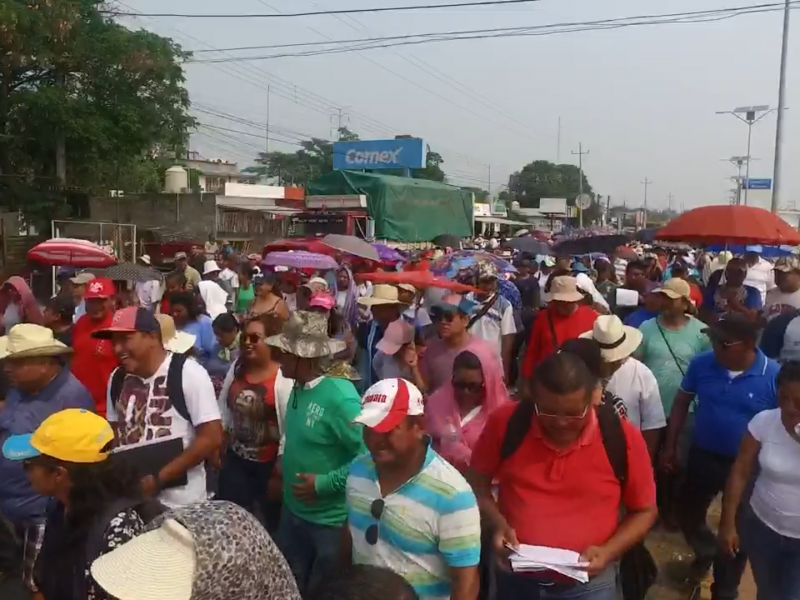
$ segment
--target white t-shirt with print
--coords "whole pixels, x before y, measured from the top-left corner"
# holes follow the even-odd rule
[[[766,300],[764,304],[765,312],[769,318],[780,313],[783,306],[789,306],[795,309],[800,309],[800,290],[790,293],[781,292],[777,287],[766,293]]]
[[[641,431],[645,431],[663,428],[666,426],[666,419],[657,381],[651,370],[641,362],[634,358],[630,357],[621,365],[608,382],[606,389],[623,401],[628,412],[628,420]]]
[[[222,421],[212,381],[206,370],[194,360],[186,360],[183,370],[182,380],[186,406],[193,423],[188,422],[178,414],[167,395],[167,373],[173,354],[169,354],[152,378],[143,379],[129,373],[125,378],[119,400],[114,403],[110,396],[110,380],[107,401],[107,421],[116,423],[120,448],[137,446],[178,437],[182,438],[184,448],[188,448],[195,440],[195,427],[212,421]],[[206,500],[206,485],[205,468],[202,463],[187,471],[187,485],[164,490],[158,497],[161,502],[172,508],[199,502]]]
[[[800,459],[800,442],[788,433],[782,423],[780,408],[761,412],[752,419],[748,427],[749,433],[762,445],[758,456],[760,471],[756,481],[750,503],[754,512],[762,522],[781,535],[793,538],[800,538]]]

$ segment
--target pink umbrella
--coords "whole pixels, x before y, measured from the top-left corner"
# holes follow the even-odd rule
[[[41,243],[31,249],[28,254],[28,259],[52,266],[71,266],[83,268],[100,268],[109,267],[117,264],[116,258],[100,246],[86,240],[67,238],[54,238]]]

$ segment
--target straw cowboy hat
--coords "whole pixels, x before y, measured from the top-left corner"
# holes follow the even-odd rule
[[[181,331],[177,331],[172,316],[165,314],[157,314],[155,316],[159,323],[163,345],[167,351],[177,354],[184,354],[190,350],[194,345],[197,336]]]
[[[281,334],[267,338],[266,343],[271,346],[276,347],[287,353],[303,358],[318,358],[331,356],[346,349],[346,342],[333,339],[328,336],[328,318],[324,313],[308,311],[296,311],[285,325]]]
[[[568,275],[555,277],[551,281],[549,296],[549,301],[574,302],[579,302],[583,299],[583,295],[579,290],[576,279]]]
[[[57,356],[72,353],[72,348],[55,339],[51,329],[32,324],[20,324],[11,328],[7,336],[0,337],[0,359],[19,359],[23,358]]]
[[[617,315],[603,315],[598,317],[594,324],[593,330],[578,337],[594,339],[601,348],[601,354],[604,362],[615,362],[628,357],[639,347],[643,338],[642,334],[638,329],[624,325]]]
[[[407,305],[399,299],[398,289],[395,285],[381,284],[373,285],[373,291],[372,296],[364,297],[358,299],[358,303],[368,307],[382,305]]]

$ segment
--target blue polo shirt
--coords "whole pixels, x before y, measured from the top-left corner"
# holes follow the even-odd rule
[[[693,443],[702,450],[733,458],[737,456],[741,442],[750,420],[761,411],[777,408],[776,379],[780,366],[757,349],[757,359],[749,370],[734,377],[718,363],[712,350],[698,355],[691,361],[680,389],[696,396],[698,403],[695,417],[696,421]]]

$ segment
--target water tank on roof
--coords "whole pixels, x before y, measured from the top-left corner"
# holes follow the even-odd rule
[[[165,187],[164,192],[167,193],[176,194],[188,191],[188,174],[186,170],[178,164],[167,169],[165,173]]]
[[[520,209],[520,203],[516,200],[511,203],[511,210],[514,211],[519,211]]]

